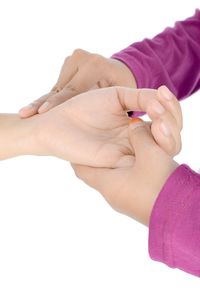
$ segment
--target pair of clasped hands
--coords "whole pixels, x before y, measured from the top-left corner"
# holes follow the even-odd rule
[[[119,61],[107,58],[81,50],[76,50],[71,56],[66,58],[62,67],[57,83],[50,92],[19,111],[22,137],[18,142],[19,150],[15,154],[53,155],[71,162],[77,176],[89,185],[99,191],[115,210],[134,218],[144,224],[148,225],[152,208],[159,193],[167,179],[178,165],[172,158],[180,151],[181,145],[180,132],[182,128],[182,117],[180,105],[176,98],[164,85],[157,90],[149,89],[136,89],[136,82],[132,73],[126,65]],[[130,111],[146,112],[151,120],[151,122],[130,119],[126,114]]]

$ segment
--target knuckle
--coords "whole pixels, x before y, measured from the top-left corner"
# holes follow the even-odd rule
[[[101,55],[97,54],[92,54],[90,57],[89,63],[94,66],[97,67],[95,66],[100,66],[104,63],[104,59]]]
[[[82,49],[80,48],[78,48],[74,50],[72,54],[74,56],[80,56],[86,52]]]
[[[48,102],[49,105],[54,106],[60,103],[61,103],[62,99],[61,100],[62,96],[59,94],[61,93],[55,93],[55,94],[49,97]]]
[[[62,90],[61,86],[57,83],[55,86],[54,84],[54,86],[51,90],[52,95],[53,94],[56,94]]]
[[[64,64],[66,64],[70,57],[68,55],[64,60]]]
[[[80,93],[79,92],[77,88],[76,88],[74,84],[70,83],[63,89],[66,91],[70,90],[70,91],[75,93],[76,94]]]

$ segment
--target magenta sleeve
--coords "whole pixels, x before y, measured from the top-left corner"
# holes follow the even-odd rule
[[[112,57],[125,63],[130,69],[132,71],[137,83],[137,88],[153,88],[157,89],[160,85],[165,85],[176,95],[178,99],[183,99],[195,92],[200,88],[200,10],[196,10],[195,15],[183,21],[176,22],[174,28],[166,28],[163,32],[151,39],[145,39],[141,42],[134,43],[127,48],[113,55]]]
[[[186,272],[194,275],[200,277],[200,175],[192,170],[186,165],[181,165],[171,175],[162,189],[157,198],[152,211],[151,214],[149,226],[149,251],[150,257],[154,260],[162,262],[173,268],[178,268]]]

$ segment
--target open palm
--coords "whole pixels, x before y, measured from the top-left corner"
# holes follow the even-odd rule
[[[87,92],[74,97],[62,104],[52,109],[48,112],[37,116],[38,124],[38,133],[40,142],[40,146],[43,150],[40,154],[54,155],[58,157],[69,161],[73,163],[97,167],[106,167],[113,168],[121,166],[132,166],[135,160],[133,149],[130,145],[128,134],[128,125],[130,121],[127,115],[127,111],[143,111],[147,113],[153,121],[151,125],[152,132],[154,137],[166,152],[173,155],[180,150],[180,131],[182,124],[180,106],[174,97],[171,101],[164,102],[166,109],[162,115],[155,113],[155,106],[163,99],[159,98],[162,88],[158,90],[148,89],[134,89],[123,87],[110,87]],[[164,137],[160,128],[162,120],[167,121],[172,128],[172,132],[170,136]]]
[[[122,93],[122,89],[112,88],[96,90],[82,94],[71,99],[46,113],[39,116],[40,120],[39,131],[40,139],[47,154],[51,154],[74,163],[99,167],[114,167],[126,164],[132,164],[133,160],[133,153],[128,138],[128,127],[129,119],[127,115],[127,107],[122,103],[123,97],[119,97],[118,92]],[[134,91],[130,94],[135,95]]]
[[[130,145],[128,137],[128,127],[129,119],[127,115],[127,111],[132,110],[141,110],[138,101],[139,90],[120,87],[113,87],[87,92],[76,96],[46,113],[38,116],[39,123],[38,126],[41,143],[47,154],[51,154],[74,163],[99,167],[113,167],[122,166],[133,164],[134,160],[133,154],[133,150]],[[155,94],[156,90],[150,90],[153,97]]]

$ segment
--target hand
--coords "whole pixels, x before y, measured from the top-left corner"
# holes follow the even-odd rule
[[[153,121],[151,128],[144,124],[134,124],[129,127],[130,136],[130,141],[135,152],[135,163],[130,167],[125,167],[113,169],[86,167],[88,166],[72,165],[77,176],[89,185],[99,191],[115,210],[130,216],[147,225],[148,224],[151,211],[156,198],[163,185],[172,172],[178,165],[170,156],[178,152],[181,148],[180,137],[180,131],[182,128],[182,118],[180,106],[174,97],[169,99],[170,94],[166,87],[161,87],[158,91],[159,101],[167,111],[161,115],[157,114],[157,119]],[[149,112],[152,114],[153,102],[149,107]],[[163,128],[162,123],[168,128],[163,130],[158,128]],[[166,131],[173,131],[173,137]],[[174,148],[174,151],[170,150]],[[133,126],[134,130],[131,129]],[[166,133],[161,133],[161,131]]]
[[[168,178],[176,168],[179,165],[156,144],[156,143],[147,124],[141,123],[131,124],[129,128],[129,136],[131,144],[135,152],[135,161],[134,166],[114,169],[102,168],[95,168],[84,166],[73,165],[76,175],[83,180],[89,185],[99,191],[113,208],[114,209],[119,212],[129,216],[146,225],[149,224],[150,215],[157,196]]]
[[[25,119],[21,119],[15,114],[0,114],[0,159],[4,159],[15,156],[28,154],[43,155],[53,155],[77,163],[88,164],[94,166],[109,166],[113,167],[129,165],[133,162],[133,150],[128,139],[128,124],[129,120],[125,110],[142,110],[147,112],[153,121],[151,128],[155,139],[162,147],[167,152],[172,155],[176,154],[180,150],[181,142],[179,133],[182,125],[182,120],[180,107],[178,102],[173,95],[169,100],[164,99],[164,94],[169,93],[166,87],[161,87],[158,91],[154,90],[136,90],[116,87],[92,91],[78,96],[46,113]],[[162,130],[164,121],[171,130],[171,134],[166,137],[163,133],[167,129]],[[165,107],[161,110],[162,104]]]
[[[153,121],[151,127],[154,137],[168,153],[173,155],[180,150],[180,130],[182,126],[182,120],[179,103],[166,87],[162,87],[158,90],[142,89],[138,90],[134,89],[119,87],[112,87],[99,90],[90,91],[75,97],[51,110],[37,117],[36,129],[37,129],[39,154],[44,155],[53,155],[71,162],[86,165],[98,167],[109,167],[113,168],[123,166],[132,165],[134,160],[134,151],[128,139],[128,127],[129,119],[127,115],[127,111],[134,110],[147,112]],[[170,99],[166,100],[163,95],[167,93],[170,95]],[[171,129],[171,133],[166,130],[168,125]],[[161,105],[164,104],[165,108]]]
[[[93,54],[77,48],[71,56],[66,58],[63,65],[58,79],[55,85],[51,91],[19,111],[20,116],[24,118],[31,116],[37,113],[43,113],[64,102],[72,97],[88,90],[113,86],[117,85],[131,87],[136,87],[135,79],[132,73],[127,66],[120,61],[113,59],[106,58],[97,54]]]

